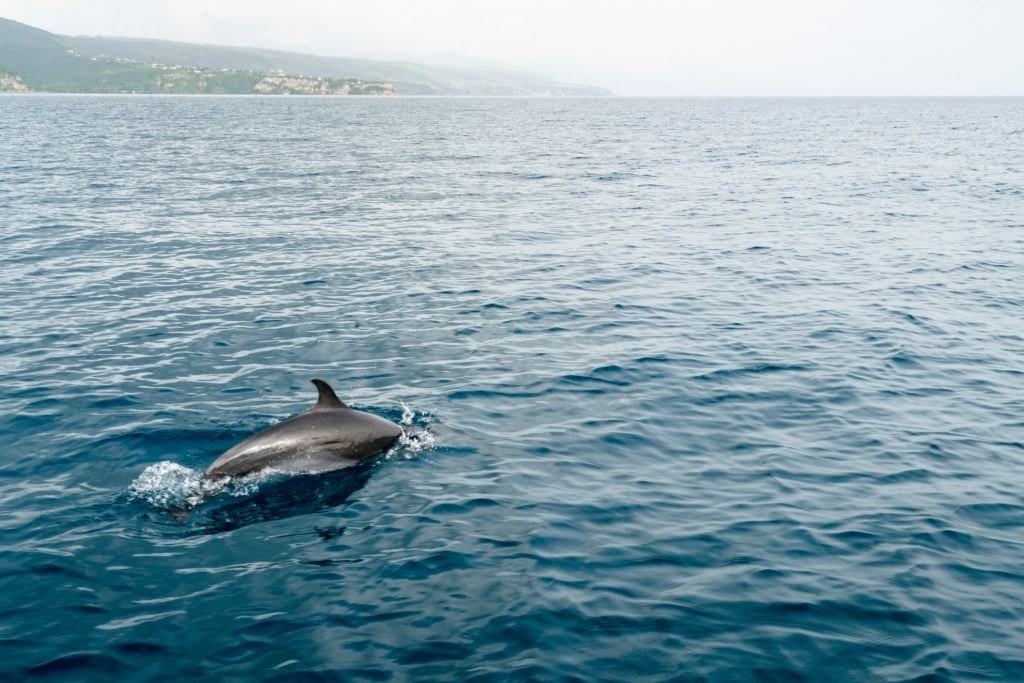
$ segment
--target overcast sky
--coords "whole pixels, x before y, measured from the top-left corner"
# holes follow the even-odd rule
[[[417,57],[451,53],[542,71],[563,80],[606,86],[621,95],[1024,95],[1024,0],[287,0],[0,0],[0,15],[57,33],[146,37],[206,43],[268,47],[336,56]]]

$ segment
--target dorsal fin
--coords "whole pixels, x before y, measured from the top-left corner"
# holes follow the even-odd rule
[[[337,396],[331,387],[324,381],[320,379],[313,379],[312,381],[317,388],[319,393],[318,401],[312,410],[331,410],[348,408]]]

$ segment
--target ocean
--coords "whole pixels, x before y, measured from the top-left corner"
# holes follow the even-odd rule
[[[908,682],[1024,681],[1024,99],[608,99],[0,96],[0,677],[11,680]],[[314,378],[324,378],[351,405],[403,424],[409,436],[368,466],[321,476],[254,476],[202,496],[199,475],[224,449],[314,404]]]

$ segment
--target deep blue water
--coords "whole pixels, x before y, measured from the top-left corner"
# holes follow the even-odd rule
[[[918,100],[362,99],[7,96],[0,101],[0,676],[20,680],[541,681],[1024,681],[1024,99]],[[311,406],[319,376],[357,407],[404,423],[413,435],[371,466],[354,473],[238,482],[183,516],[201,471],[221,452],[251,433]]]

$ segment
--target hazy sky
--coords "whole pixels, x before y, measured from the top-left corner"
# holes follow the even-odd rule
[[[563,80],[603,85],[622,95],[1024,95],[1024,0],[287,0],[0,0],[0,15],[58,33],[148,37],[195,42],[268,47],[337,56],[416,57],[453,53],[541,71]]]

